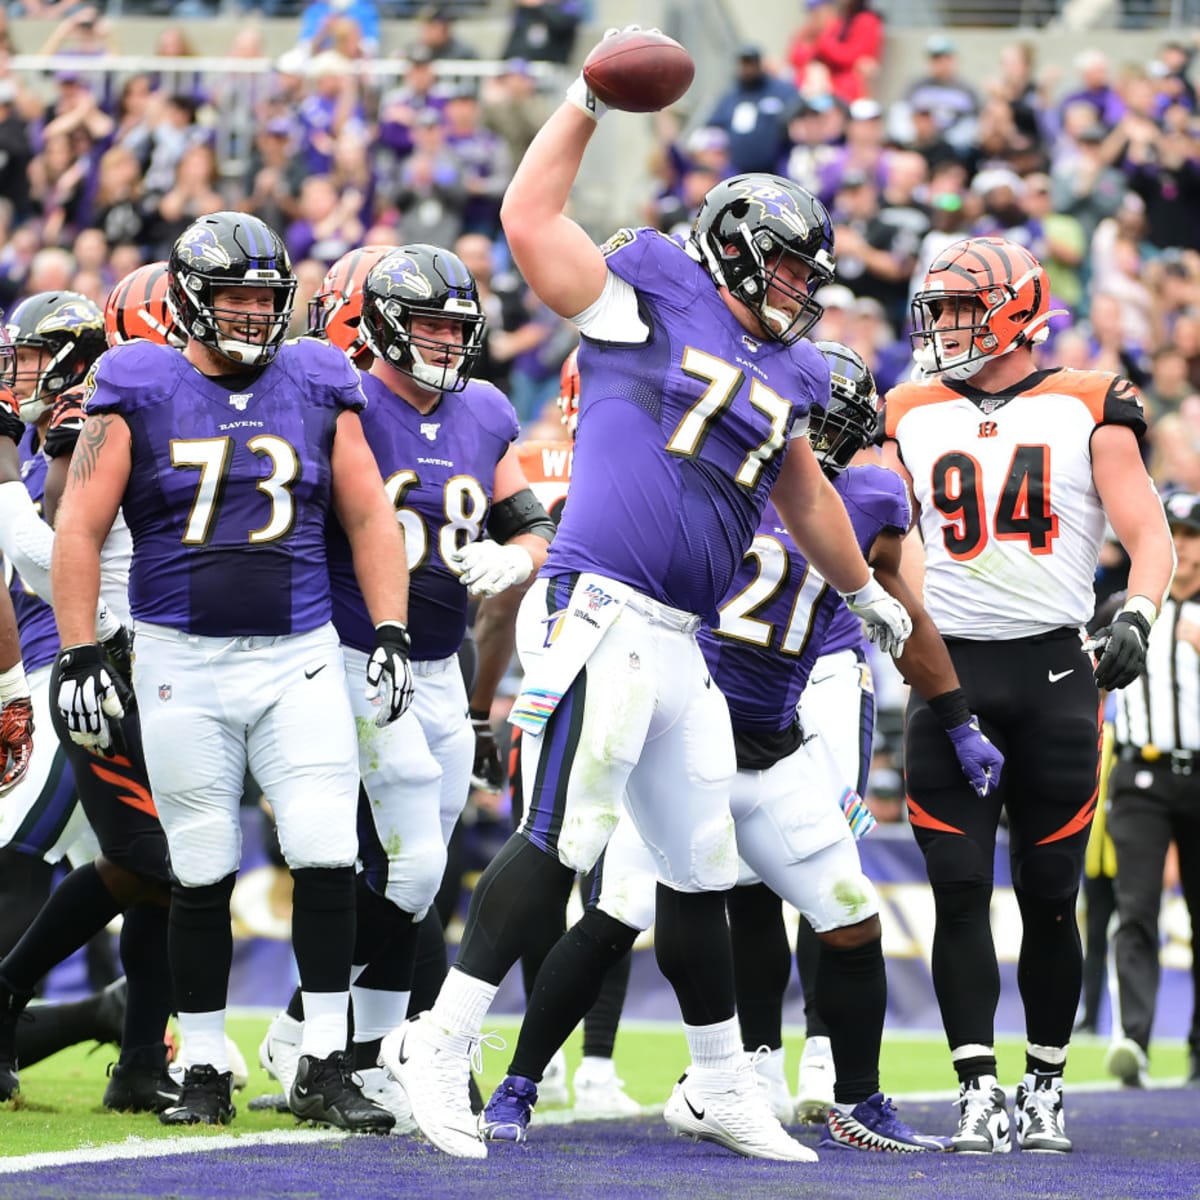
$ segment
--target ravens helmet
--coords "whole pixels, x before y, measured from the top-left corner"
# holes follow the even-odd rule
[[[361,328],[371,351],[379,358],[428,389],[450,393],[463,389],[469,380],[482,350],[485,323],[474,278],[459,256],[430,244],[414,244],[394,249],[371,269],[363,285]],[[412,331],[413,320],[418,319],[450,319],[461,324],[461,337],[451,341]]]
[[[259,218],[242,213],[226,211],[206,215],[193,222],[176,240],[168,260],[168,305],[182,332],[240,367],[265,366],[273,360],[288,332],[296,284],[288,253],[279,235]],[[217,306],[218,293],[231,288],[270,289],[273,301],[271,313],[258,313],[239,306]]]
[[[104,317],[100,307],[81,293],[63,290],[38,293],[21,302],[11,314],[5,331],[16,355],[4,364],[4,381],[11,386],[17,398],[21,419],[34,424],[62,393],[82,383],[93,363],[106,348]]]
[[[364,356],[370,355],[361,327],[363,284],[372,267],[396,248],[390,245],[367,245],[346,253],[330,267],[318,291],[309,302],[307,335],[325,339],[345,352],[356,365],[363,365]]]
[[[104,311],[106,338],[109,346],[122,345],[133,340],[144,340],[181,348],[185,343],[167,303],[168,269],[166,260],[140,266],[118,282],[108,296]]]
[[[707,269],[717,287],[725,287],[756,315],[767,337],[789,345],[808,333],[824,312],[811,296],[830,280],[835,270],[833,229],[828,212],[818,199],[793,181],[765,173],[736,175],[712,187],[703,200],[690,236],[693,252]],[[779,273],[781,265],[790,258],[808,267],[807,281],[800,287]],[[787,309],[768,299],[772,287],[788,301]]]
[[[844,344],[828,341],[813,343],[824,355],[831,371],[831,397],[825,409],[813,407],[808,439],[825,474],[830,477],[840,474],[849,464],[854,454],[873,443],[878,423],[878,395],[872,372],[860,355]]]

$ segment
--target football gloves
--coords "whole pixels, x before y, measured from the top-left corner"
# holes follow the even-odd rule
[[[56,662],[59,684],[57,704],[72,741],[92,753],[110,754],[114,742],[113,731],[110,721],[124,716],[125,708],[118,690],[118,685],[104,650],[98,643],[86,643],[61,650]]]
[[[990,791],[999,786],[1004,760],[1002,753],[982,732],[977,717],[972,716],[969,721],[946,731],[964,775],[979,797],[986,797]]]
[[[449,566],[459,573],[460,579],[471,595],[491,597],[527,580],[532,572],[534,564],[531,556],[522,546],[511,544],[501,544],[489,539],[469,543],[449,556]]]
[[[471,710],[470,717],[475,739],[475,749],[471,780],[471,787],[498,794],[503,785],[504,771],[499,750],[488,713]]]
[[[374,721],[377,726],[382,727],[398,719],[409,707],[412,701],[414,688],[410,662],[411,640],[405,626],[397,622],[382,622],[375,628],[375,646],[366,666],[366,698],[380,708]]]
[[[885,652],[897,657],[902,653],[905,643],[912,631],[912,621],[903,605],[886,591],[872,576],[862,588],[852,593],[842,593],[842,597],[852,613],[864,622],[867,637]]]
[[[1109,691],[1124,688],[1136,680],[1144,670],[1151,627],[1156,611],[1152,603],[1141,596],[1133,596],[1116,616],[1112,623],[1099,631],[1085,644],[1085,649],[1096,652],[1095,679],[1098,687]]]
[[[33,714],[28,685],[22,665],[18,663],[13,667],[0,673],[0,797],[10,791],[20,783],[27,773],[32,755]]]

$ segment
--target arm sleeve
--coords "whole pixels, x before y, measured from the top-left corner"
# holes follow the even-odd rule
[[[52,604],[49,573],[54,537],[53,531],[39,515],[23,483],[14,481],[0,484],[0,548],[21,576],[23,581],[47,604]]]

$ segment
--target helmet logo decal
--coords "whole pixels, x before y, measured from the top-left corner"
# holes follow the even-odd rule
[[[221,244],[214,230],[207,225],[195,225],[184,233],[176,244],[176,253],[196,269],[206,267],[222,269],[232,266],[232,260],[227,250]]]
[[[70,302],[61,305],[45,317],[36,327],[35,333],[39,335],[59,331],[73,331],[96,327],[95,309],[92,305],[79,302]]]

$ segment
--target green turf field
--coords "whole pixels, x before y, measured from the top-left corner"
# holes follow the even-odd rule
[[[22,1072],[22,1094],[15,1102],[0,1105],[0,1156],[93,1147],[123,1141],[129,1137],[203,1137],[215,1132],[253,1132],[295,1128],[297,1122],[288,1115],[248,1111],[246,1101],[254,1095],[278,1090],[258,1066],[257,1049],[269,1018],[265,1015],[232,1017],[229,1030],[250,1064],[250,1083],[246,1090],[237,1094],[238,1117],[228,1129],[166,1130],[154,1117],[108,1113],[101,1105],[107,1063],[116,1059],[115,1047],[77,1046]],[[682,1033],[637,1026],[622,1028],[617,1045],[617,1065],[631,1095],[644,1104],[662,1103],[688,1058]],[[942,1039],[904,1035],[885,1039],[881,1074],[886,1091],[897,1094],[951,1090],[955,1083]],[[1102,1064],[1107,1041],[1091,1036],[1073,1044],[1068,1074],[1069,1082],[1107,1081]],[[1186,1071],[1186,1051],[1182,1042],[1155,1044],[1151,1070],[1156,1081],[1178,1078]],[[1013,1037],[998,1044],[1001,1083],[1012,1088],[1023,1067],[1021,1042]],[[509,1058],[503,1050],[486,1052],[481,1083],[485,1096],[503,1074]],[[787,1036],[788,1079],[793,1084],[803,1038]],[[566,1047],[571,1071],[579,1059],[579,1034]],[[517,1029],[512,1022],[497,1022],[495,1027],[510,1043]]]

